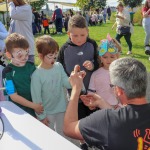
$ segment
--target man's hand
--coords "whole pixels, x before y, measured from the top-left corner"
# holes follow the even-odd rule
[[[80,66],[78,65],[77,64],[74,68],[74,72],[73,70],[69,78],[70,83],[72,87],[72,89],[74,89],[78,91],[82,91],[81,90],[83,86],[83,78],[85,77],[86,73],[84,71],[80,71]]]
[[[84,104],[90,108],[88,109],[93,109],[97,107],[101,109],[106,108],[112,108],[112,106],[105,101],[98,95],[94,93],[89,93],[86,95],[81,95],[80,97]]]
[[[83,65],[86,69],[91,71],[92,70],[94,69],[94,66],[92,62],[88,60],[86,60],[83,64]]]

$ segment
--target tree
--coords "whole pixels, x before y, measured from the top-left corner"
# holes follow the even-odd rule
[[[37,10],[41,10],[41,9],[46,3],[46,1],[45,0],[42,0],[35,2],[29,4],[33,7],[31,8],[35,8]]]
[[[94,7],[97,9],[101,8],[106,6],[106,0],[94,0]]]
[[[77,0],[76,5],[77,6],[81,9],[84,9],[85,6],[89,6],[88,5],[90,1],[91,0]]]
[[[143,0],[118,0],[122,2],[123,2],[125,6],[128,6],[132,8],[136,7],[141,5]]]
[[[89,10],[90,8],[97,9],[101,8],[106,6],[106,0],[77,0],[76,6],[77,6],[81,9],[85,10]]]

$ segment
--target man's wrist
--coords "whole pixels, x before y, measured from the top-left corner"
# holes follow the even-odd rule
[[[113,107],[105,101],[101,102],[100,100],[97,105],[98,108],[103,109],[107,109],[108,107],[108,109]]]
[[[80,95],[81,89],[77,87],[73,87],[72,90],[70,100],[74,99],[75,96],[78,101]]]

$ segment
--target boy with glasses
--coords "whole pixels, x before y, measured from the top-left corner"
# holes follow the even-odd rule
[[[10,58],[11,61],[3,71],[3,80],[12,80],[15,88],[15,93],[9,95],[9,99],[25,111],[31,115],[35,117],[35,111],[36,113],[40,113],[43,111],[43,107],[41,104],[35,103],[32,102],[31,94],[30,90],[31,76],[35,69],[35,67],[33,63],[29,62],[27,62],[28,58],[29,48],[29,44],[25,38],[25,37],[19,34],[15,33],[11,34],[6,38],[6,54],[8,58]]]
[[[43,123],[61,135],[64,136],[63,131],[63,126],[64,114],[66,110],[67,101],[65,98],[65,93],[64,88],[71,88],[68,78],[61,64],[57,62],[55,62],[59,48],[59,47],[56,41],[49,36],[45,35],[40,37],[36,40],[36,48],[38,52],[38,55],[41,61],[40,65],[38,66],[36,70],[33,74],[31,81],[31,90],[32,98],[35,103],[42,103],[44,108],[44,110],[42,114],[36,114],[38,119]]]

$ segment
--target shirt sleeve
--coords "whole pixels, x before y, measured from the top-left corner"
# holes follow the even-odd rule
[[[4,68],[2,72],[3,85],[5,86],[5,82],[9,80],[12,80],[12,81],[14,85],[14,89],[15,93],[17,92],[16,89],[15,84],[13,80],[13,74],[16,72],[14,71],[13,71],[11,67],[8,66]],[[4,92],[5,95],[7,95],[6,89]]]
[[[93,73],[90,79],[89,88],[88,86],[89,93],[91,89],[92,90],[94,91],[92,92],[96,91],[95,82],[95,74]]]
[[[40,79],[40,77],[35,73],[34,72],[31,78],[31,91],[32,101],[35,103],[43,103],[41,92],[42,90],[42,85]],[[36,113],[37,118],[40,120],[44,119],[45,117],[46,119],[46,114],[45,109],[42,114],[39,115]]]
[[[108,127],[107,114],[107,110],[103,109],[104,110],[99,110],[87,117],[80,120],[79,125],[79,129],[83,137],[86,142],[87,143],[91,146],[95,146],[99,148],[102,146],[103,146],[107,147],[108,145]]]

